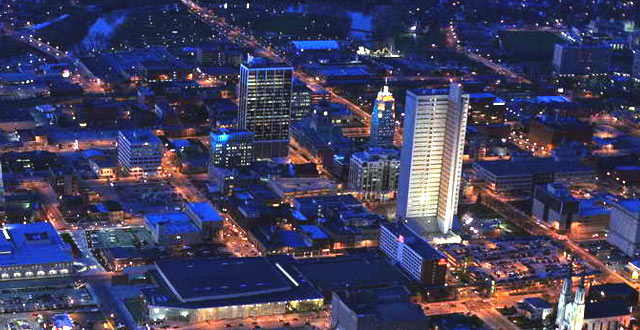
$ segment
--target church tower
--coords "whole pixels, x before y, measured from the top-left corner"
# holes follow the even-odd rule
[[[574,308],[571,327],[572,330],[581,330],[583,326],[586,300],[585,281],[584,277],[581,277],[580,282],[574,300]]]
[[[558,302],[556,321],[556,325],[558,329],[563,329],[563,325],[567,311],[567,305],[570,305],[572,301],[572,288],[571,271],[565,279],[562,288]]]

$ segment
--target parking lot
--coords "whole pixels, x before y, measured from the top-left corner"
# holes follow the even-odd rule
[[[6,288],[0,289],[0,313],[14,313],[53,310],[62,310],[87,307],[96,305],[94,298],[84,284],[76,283],[65,283],[67,284],[43,285],[37,287],[29,286]]]
[[[105,249],[115,247],[148,247],[154,244],[151,235],[147,229],[143,227],[128,227],[126,228],[113,228],[97,230],[86,230],[87,242],[90,249]]]
[[[39,312],[36,313],[0,314],[0,325],[3,329],[18,330],[34,330],[46,328],[51,329],[51,320],[54,315],[59,314],[59,312]],[[105,320],[104,316],[99,311],[87,311],[85,312],[75,312],[67,314],[73,320],[74,329],[83,330],[100,329],[104,328]]]

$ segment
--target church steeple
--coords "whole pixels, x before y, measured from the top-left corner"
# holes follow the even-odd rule
[[[572,271],[570,270],[567,276],[564,281],[558,302],[556,321],[556,326],[561,330],[566,316],[566,307],[571,304],[572,300],[572,278],[571,280]]]
[[[584,276],[582,276],[575,296],[574,303],[574,307],[573,316],[571,324],[572,325],[571,330],[582,330],[584,322],[585,304],[585,298],[586,294],[585,287],[585,281]]]
[[[583,275],[580,279],[579,285],[577,290],[576,293],[574,301],[577,304],[585,305],[585,296],[586,295],[585,290],[585,280]]]

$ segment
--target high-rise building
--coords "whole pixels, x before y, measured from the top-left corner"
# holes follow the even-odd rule
[[[371,146],[393,146],[395,123],[395,101],[392,94],[389,89],[386,83],[382,90],[378,94],[373,107],[371,122],[370,142]]]
[[[306,86],[302,84],[295,84],[292,90],[291,113],[291,118],[292,122],[297,122],[306,116],[310,115],[311,109],[311,104],[312,90]]]
[[[159,138],[150,131],[146,130],[137,129],[133,130],[123,130],[119,132],[117,149],[118,155],[118,162],[125,172],[132,175],[156,175],[161,168],[161,163],[163,155],[163,145]]]
[[[210,132],[211,160],[211,164],[218,167],[227,168],[234,168],[240,166],[244,166],[251,165],[254,159],[254,133],[247,131],[221,128]]]
[[[293,68],[285,64],[268,62],[261,58],[252,58],[247,62],[242,64],[240,70],[239,112],[238,125],[240,129],[247,130],[254,133],[255,137],[254,149],[256,158],[261,159],[288,156],[289,133],[291,120],[291,105]]]
[[[398,178],[400,167],[400,154],[398,149],[388,148],[390,149],[375,147],[362,152],[356,153],[351,156],[349,170],[348,189],[358,193],[362,199],[368,200],[377,199],[383,199],[396,192],[398,188]]]
[[[424,232],[446,234],[450,231],[457,208],[463,158],[462,160],[469,100],[469,95],[463,93],[461,84],[452,83],[449,89],[422,89],[407,92],[404,126],[404,140],[401,158],[401,164],[397,210],[397,217],[402,220],[409,220],[414,224],[419,225]]]

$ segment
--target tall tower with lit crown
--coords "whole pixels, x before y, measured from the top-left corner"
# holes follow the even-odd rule
[[[378,93],[373,107],[371,123],[370,145],[374,147],[378,146],[379,147],[392,146],[394,141],[395,121],[395,101],[386,83]]]

